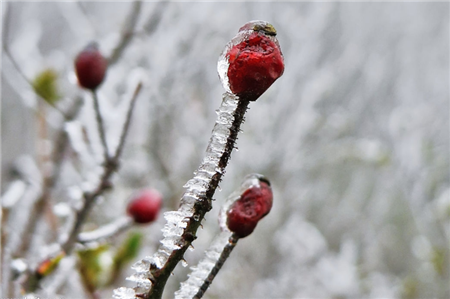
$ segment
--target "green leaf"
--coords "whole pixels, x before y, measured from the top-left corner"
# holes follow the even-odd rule
[[[47,102],[52,105],[56,103],[61,97],[59,94],[58,89],[57,83],[58,75],[56,71],[52,69],[47,69],[37,75],[33,82],[33,87],[35,92],[42,98]]]
[[[104,279],[103,278],[105,270],[101,260],[101,256],[109,249],[109,245],[105,244],[98,247],[78,251],[79,263],[79,268],[81,276],[85,285],[88,290],[92,292],[96,290]]]
[[[138,232],[133,232],[135,233],[130,233],[127,239],[126,239],[118,250],[114,258],[114,263],[117,264],[122,264],[129,261],[134,259],[137,255],[139,251],[142,241],[142,234]]]

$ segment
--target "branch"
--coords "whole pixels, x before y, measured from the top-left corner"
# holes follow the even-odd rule
[[[104,154],[104,158],[106,164],[110,160],[108,147],[105,132],[104,126],[103,119],[101,115],[97,93],[98,92],[94,89],[92,92],[94,107],[96,117],[96,121],[99,134],[103,148]]]
[[[134,223],[133,218],[126,216],[120,218],[113,222],[103,226],[96,230],[88,232],[84,232],[79,234],[77,239],[79,243],[88,243],[93,242],[112,237],[131,227]]]
[[[96,188],[91,192],[85,192],[83,196],[84,198],[84,205],[77,213],[75,223],[66,242],[62,246],[63,251],[68,255],[70,254],[76,241],[82,225],[95,202],[98,196],[99,196],[107,189],[111,187],[110,179],[112,175],[118,168],[118,160],[122,150],[129,127],[131,121],[132,113],[138,95],[141,89],[142,84],[139,82],[133,94],[122,131],[119,144],[116,150],[114,157],[111,159],[107,153],[107,148],[105,147],[106,141],[103,129],[103,124],[100,113],[97,113],[97,123],[101,135],[103,135],[102,139],[104,143],[105,157],[104,171]],[[96,104],[96,111],[99,112],[98,101],[94,100]],[[93,92],[94,96],[95,92]]]
[[[196,237],[196,233],[204,216],[212,207],[212,198],[224,173],[234,147],[240,127],[244,119],[244,115],[250,102],[230,93],[224,93],[222,104],[217,112],[218,118],[214,127],[210,141],[206,151],[206,155],[194,176],[185,186],[187,189],[182,197],[179,211],[165,212],[167,223],[163,229],[164,238],[160,247],[153,257],[141,261],[136,264],[135,269],[138,273],[129,278],[137,282],[138,286],[134,291],[138,292],[138,296],[144,298],[161,298],[165,284],[176,266],[183,258],[185,252]],[[115,291],[115,297],[119,298],[130,294],[133,290],[121,288]]]
[[[213,280],[236,245],[239,238],[227,229],[225,229],[215,238],[213,242],[205,253],[205,257],[195,266],[191,267],[192,271],[188,276],[190,277],[186,281],[181,283],[180,289],[174,294],[176,299],[201,298]]]
[[[127,18],[126,18],[124,27],[122,30],[121,38],[108,60],[108,65],[112,65],[116,63],[122,54],[125,49],[131,41],[133,34],[134,29],[138,20],[141,9],[142,3],[141,1],[136,1],[132,3],[132,8]]]
[[[103,192],[111,187],[110,179],[113,173],[117,170],[118,166],[117,162],[121,153],[129,127],[131,121],[132,113],[136,100],[142,85],[140,82],[136,88],[130,103],[125,122],[122,130],[120,142],[112,159],[108,158],[105,162],[104,167],[104,171],[96,188],[91,192],[85,192],[83,195],[84,203],[82,208],[76,213],[75,222],[66,241],[61,244],[61,248],[67,257],[73,250],[82,226],[94,204],[95,204],[96,200]],[[42,277],[35,270],[28,275],[24,284],[28,291],[33,291],[39,286],[39,282]]]
[[[214,279],[217,274],[218,273],[229,256],[231,252],[235,247],[239,239],[237,235],[233,233],[230,237],[221,254],[219,258],[212,269],[211,270],[207,278],[202,285],[195,296],[194,295],[193,299],[201,299],[204,294]]]

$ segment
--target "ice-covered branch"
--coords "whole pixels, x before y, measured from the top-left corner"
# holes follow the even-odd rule
[[[167,222],[163,230],[164,237],[158,250],[153,256],[149,256],[138,262],[133,267],[137,273],[128,279],[137,282],[137,289],[120,288],[115,291],[115,298],[133,298],[137,293],[146,298],[160,298],[166,282],[174,268],[183,257],[184,253],[196,237],[196,233],[204,216],[211,208],[212,198],[224,173],[237,138],[238,133],[250,101],[240,99],[235,95],[225,92],[221,107],[217,111],[218,116],[207,148],[205,157],[192,179],[187,182],[185,186],[186,190],[181,199],[181,204],[178,210],[164,213]]]
[[[236,245],[239,238],[234,234],[229,231],[223,231],[217,238],[205,253],[205,258],[200,261],[198,265],[192,268],[193,271],[189,274],[188,280],[182,283],[180,290],[175,293],[175,298],[180,299],[201,298],[225,262]]]

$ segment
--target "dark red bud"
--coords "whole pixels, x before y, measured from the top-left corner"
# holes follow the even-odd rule
[[[99,51],[96,43],[91,43],[79,53],[75,60],[75,69],[79,84],[81,87],[92,90],[96,89],[104,80],[107,68],[107,61],[102,55]]]
[[[260,181],[258,186],[254,186],[246,190],[237,201],[232,204],[227,213],[227,227],[241,238],[245,237],[252,233],[260,219],[261,219],[270,212],[273,200],[273,194],[270,185],[264,181]]]
[[[154,221],[157,217],[159,213],[161,207],[162,201],[162,195],[157,191],[153,189],[145,189],[140,191],[131,197],[131,200],[127,208],[127,213],[133,218],[136,223],[149,223]]]

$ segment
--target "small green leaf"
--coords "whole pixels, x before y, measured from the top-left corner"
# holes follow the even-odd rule
[[[142,234],[138,232],[133,232],[135,233],[131,233],[118,250],[114,258],[114,263],[117,264],[122,264],[129,261],[134,259],[137,255],[139,251],[142,242]]]
[[[57,84],[58,75],[56,71],[52,69],[47,69],[37,75],[33,82],[33,86],[35,93],[42,98],[47,102],[52,105],[58,101],[61,97],[59,94]]]
[[[78,251],[79,263],[79,267],[80,273],[84,283],[88,290],[92,292],[96,290],[100,285],[103,280],[105,270],[101,261],[101,257],[110,247],[106,244],[97,247]]]

